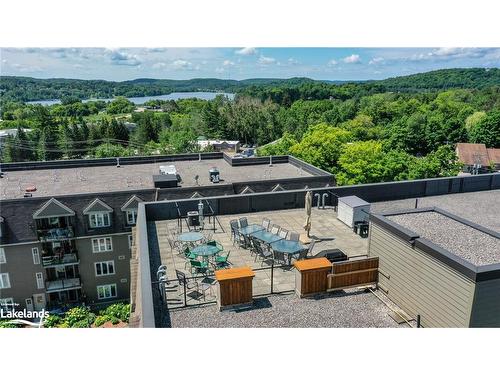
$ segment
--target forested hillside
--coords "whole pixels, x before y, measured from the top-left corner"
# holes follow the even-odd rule
[[[346,99],[379,92],[394,91],[412,92],[458,88],[478,89],[500,85],[500,69],[488,69],[473,68],[469,69],[449,69],[387,79],[379,81],[354,82],[318,81],[306,78],[274,79],[267,78],[240,80],[202,79],[180,80],[158,79],[140,79],[118,82],[99,80],[53,79],[41,79],[5,76],[0,77],[0,98],[6,101],[28,101],[74,97],[81,99],[96,98],[109,98],[118,96],[135,97],[169,94],[173,92],[200,91],[216,91],[237,92],[243,95],[249,95],[264,100],[268,98],[285,105],[299,99],[327,99],[331,97],[338,99]]]

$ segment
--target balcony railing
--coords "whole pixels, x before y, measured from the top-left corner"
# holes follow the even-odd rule
[[[49,281],[46,282],[46,292],[50,293],[60,291],[72,289],[76,289],[81,288],[82,285],[79,276],[78,278],[62,279],[57,280]]]
[[[37,231],[39,239],[43,242],[48,241],[58,241],[73,238],[74,234],[73,227],[70,226],[62,228],[42,229]]]
[[[42,263],[44,267],[50,267],[54,266],[65,265],[77,264],[80,262],[76,253],[72,253],[70,254],[65,254],[61,256],[56,255],[52,256],[43,256],[42,259]]]

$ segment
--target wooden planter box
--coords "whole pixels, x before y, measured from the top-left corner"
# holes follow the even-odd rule
[[[303,297],[325,292],[327,289],[327,275],[331,272],[332,266],[331,262],[326,258],[317,258],[301,260],[294,263],[295,271],[295,290],[297,295],[302,298]]]
[[[224,309],[252,304],[252,297],[253,293],[252,282],[255,275],[250,267],[242,267],[240,268],[234,268],[215,271],[215,277],[218,282],[217,293],[217,300],[220,311]]]

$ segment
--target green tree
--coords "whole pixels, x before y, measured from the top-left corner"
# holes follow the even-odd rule
[[[337,128],[323,123],[317,125],[311,126],[300,142],[290,148],[291,154],[299,158],[320,168],[334,172],[337,166],[337,162],[344,144],[352,140],[352,136],[350,132],[344,129]]]
[[[336,175],[338,185],[348,185],[366,183],[371,183],[383,181],[386,176],[386,171],[383,164],[384,154],[381,142],[370,140],[351,143],[344,146],[341,154],[338,160],[339,167],[339,171]]]
[[[135,106],[133,103],[124,97],[117,97],[108,104],[106,111],[109,114],[123,114],[132,112],[134,110]]]
[[[500,148],[500,110],[493,110],[485,115],[479,122],[469,129],[469,138],[471,142],[476,143],[484,143],[486,147],[493,148]]]
[[[109,144],[105,143],[106,144],[100,144],[102,145],[96,147],[94,151],[94,155],[96,158],[119,157],[126,156],[130,156],[131,154],[130,150],[122,146],[113,144]]]

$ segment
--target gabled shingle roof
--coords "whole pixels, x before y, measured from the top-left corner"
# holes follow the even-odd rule
[[[88,214],[92,212],[113,212],[113,208],[112,208],[104,202],[98,198],[97,198],[91,202],[83,211],[84,214]]]
[[[483,144],[461,143],[457,143],[456,148],[457,155],[460,161],[466,165],[480,164],[484,166],[489,166],[489,159],[487,150],[485,145]]]
[[[143,200],[135,195],[134,195],[121,207],[121,211],[125,211],[130,210],[137,209],[139,203],[143,201]]]
[[[74,216],[75,212],[65,205],[60,202],[56,198],[52,198],[44,204],[33,214],[33,218],[36,219],[53,217],[70,216]]]

